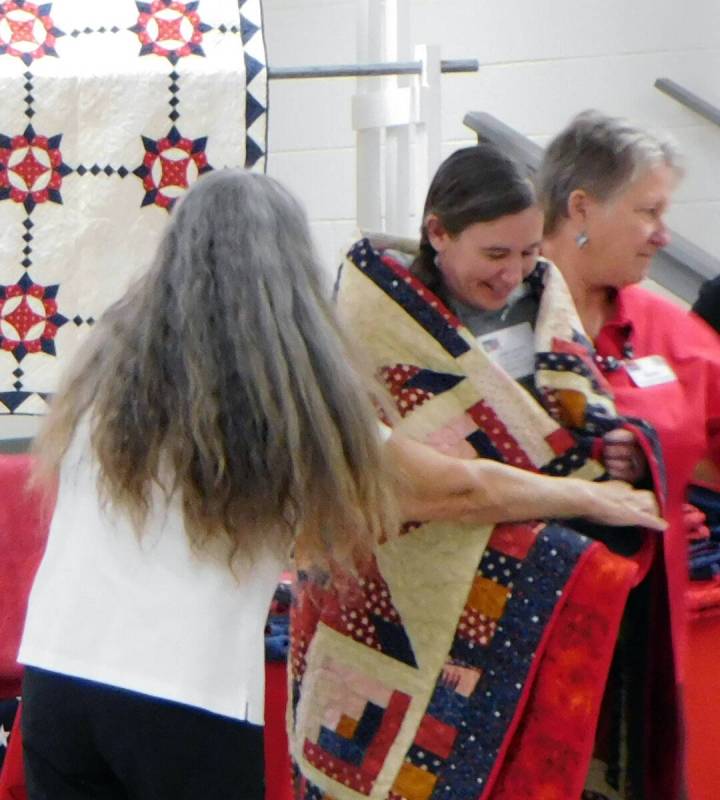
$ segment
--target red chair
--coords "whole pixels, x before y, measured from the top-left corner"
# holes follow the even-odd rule
[[[0,455],[0,584],[3,588],[0,598],[0,697],[8,697],[19,694],[22,670],[16,659],[26,611],[29,591],[46,542],[50,518],[54,499],[27,485],[32,466],[32,456],[23,455]]]
[[[20,694],[22,670],[16,659],[27,607],[29,591],[45,545],[54,498],[28,486],[33,461],[31,455],[0,455],[0,585],[3,589],[0,593],[0,699],[14,698]],[[0,777],[0,800],[21,800],[26,797],[22,769],[22,753],[18,713],[9,739],[8,748]]]

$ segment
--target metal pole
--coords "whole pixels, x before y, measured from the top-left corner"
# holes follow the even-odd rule
[[[347,77],[366,77],[390,75],[419,75],[422,71],[422,61],[410,61],[408,62],[385,62],[370,64],[323,65],[294,67],[268,67],[268,78],[272,80],[287,79]],[[460,59],[458,60],[442,60],[441,65],[441,73],[451,73],[478,72],[480,63],[474,59]]]
[[[385,210],[385,129],[378,126],[356,128],[356,219],[376,230],[382,230],[384,226]],[[357,0],[358,23],[356,31],[357,39],[356,60],[369,65],[389,61],[391,57],[387,52],[387,32],[385,8],[381,0]],[[355,103],[364,101],[377,92],[381,92],[388,81],[388,77],[368,75],[365,80],[357,81],[356,86],[357,93],[353,98],[353,120]],[[397,62],[397,55],[393,54]]]
[[[454,73],[475,72],[479,71],[479,63],[477,59],[457,59],[453,60],[441,60],[441,73]]]

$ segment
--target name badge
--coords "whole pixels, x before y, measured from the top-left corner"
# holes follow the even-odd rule
[[[662,355],[652,355],[632,360],[625,361],[625,367],[631,379],[636,386],[640,388],[644,388],[673,382],[677,381],[677,376]]]
[[[515,379],[522,378],[534,372],[534,340],[533,331],[530,323],[526,321],[477,337],[478,342],[488,356],[499,366]]]

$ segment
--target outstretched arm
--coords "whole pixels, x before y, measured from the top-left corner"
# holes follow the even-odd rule
[[[394,432],[386,443],[391,470],[395,477],[402,518],[424,521],[446,519],[483,523],[509,522],[536,519],[585,517],[601,524],[614,525],[635,525],[660,530],[666,528],[666,522],[657,516],[659,510],[652,492],[635,490],[627,484],[616,480],[600,483],[574,478],[558,478],[530,472],[487,459],[465,460],[451,457]]]

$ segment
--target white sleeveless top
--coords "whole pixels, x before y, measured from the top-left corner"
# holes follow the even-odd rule
[[[100,507],[96,487],[97,468],[91,457],[87,431],[81,428],[62,466],[58,498],[46,551],[33,585],[19,657],[20,663],[189,705],[256,724],[262,724],[264,708],[264,625],[273,593],[285,563],[267,551],[236,577],[228,566],[226,548],[218,546],[215,552],[195,552],[189,544],[176,498],[167,509],[160,496],[142,537],[138,537],[128,520]]]

